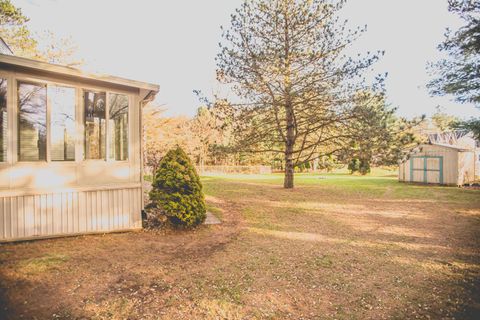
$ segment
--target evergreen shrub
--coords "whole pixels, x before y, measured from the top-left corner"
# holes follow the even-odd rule
[[[205,200],[200,179],[191,161],[184,151],[179,147],[171,150],[163,157],[153,178],[152,189],[149,194],[152,204],[160,210],[174,226],[190,228],[198,225],[204,222],[206,218],[206,209]]]

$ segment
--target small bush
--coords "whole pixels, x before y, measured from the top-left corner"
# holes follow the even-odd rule
[[[189,158],[181,148],[177,148],[169,151],[161,161],[153,179],[152,188],[149,194],[150,198],[155,206],[165,214],[169,220],[174,226],[187,227],[194,227],[204,222],[206,215],[206,208],[204,196],[201,183],[198,175]]]
[[[360,163],[359,171],[361,175],[365,175],[371,172],[370,165],[369,161],[361,160]]]
[[[358,159],[354,158],[348,164],[348,169],[350,172],[352,174],[359,170],[360,165],[360,161]]]
[[[348,166],[348,170],[349,170],[351,174],[358,172],[362,175],[365,175],[371,172],[369,161],[354,158],[349,162]]]

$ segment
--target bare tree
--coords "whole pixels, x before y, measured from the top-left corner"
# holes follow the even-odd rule
[[[160,161],[168,151],[178,146],[186,147],[190,138],[186,135],[188,126],[189,119],[185,117],[166,117],[162,115],[164,111],[163,106],[148,105],[144,110],[144,128],[145,158],[144,156],[145,166],[154,174]]]
[[[0,0],[0,35],[13,51],[15,55],[27,58],[65,65],[73,67],[83,64],[83,60],[76,57],[77,47],[74,43],[72,37],[65,37],[59,38],[53,32],[46,30],[38,34],[31,32],[28,23],[30,19],[23,14],[21,9],[12,4],[10,0]]]

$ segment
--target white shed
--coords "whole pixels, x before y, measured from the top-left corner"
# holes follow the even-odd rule
[[[455,134],[433,135],[429,137],[430,143],[420,145],[410,152],[408,156],[399,163],[399,181],[406,182],[428,183],[450,185],[460,185],[470,184],[480,179],[480,152],[479,143],[473,139],[471,135],[463,133],[457,133]]]

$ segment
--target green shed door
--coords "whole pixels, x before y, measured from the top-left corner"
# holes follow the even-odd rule
[[[415,156],[410,158],[410,181],[413,182],[430,183],[439,184],[443,184],[443,156]]]

